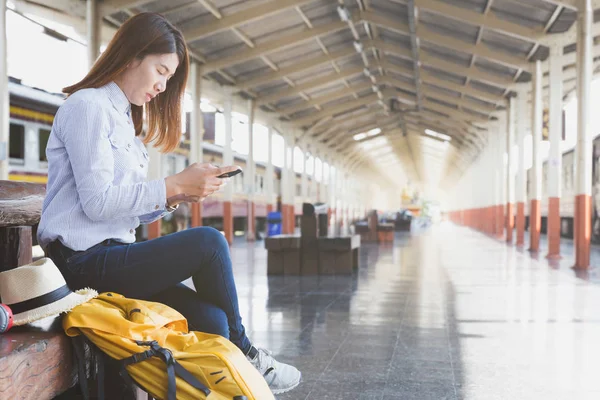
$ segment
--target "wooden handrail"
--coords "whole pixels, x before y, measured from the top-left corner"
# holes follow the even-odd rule
[[[38,223],[40,219],[44,197],[46,193],[45,185],[32,183],[0,180],[0,228],[22,226],[32,226]]]

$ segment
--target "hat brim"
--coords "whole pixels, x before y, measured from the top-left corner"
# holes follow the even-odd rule
[[[13,315],[13,325],[15,326],[24,325],[45,318],[59,315],[70,311],[75,307],[88,301],[98,296],[97,291],[89,288],[85,288],[71,293],[65,297],[59,300],[44,306],[33,309],[28,311]]]

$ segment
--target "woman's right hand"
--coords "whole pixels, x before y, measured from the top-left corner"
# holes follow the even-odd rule
[[[167,190],[167,198],[176,200],[169,205],[174,205],[180,202],[186,201],[195,202],[202,201],[208,196],[219,190],[224,183],[228,180],[216,177],[225,173],[234,171],[240,167],[236,166],[217,167],[209,163],[201,163],[203,164],[194,163],[175,175],[171,175],[165,179]]]

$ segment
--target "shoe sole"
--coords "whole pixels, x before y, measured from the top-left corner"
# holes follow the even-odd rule
[[[300,378],[296,383],[289,387],[284,389],[271,390],[273,394],[278,395],[276,394],[281,394],[285,393],[294,389],[300,384],[301,380],[301,375]]]

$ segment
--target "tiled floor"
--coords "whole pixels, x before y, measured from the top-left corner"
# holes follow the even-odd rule
[[[258,241],[254,247],[238,239],[232,249],[241,306],[245,324],[254,343],[268,348],[281,360],[297,366],[303,373],[303,381],[297,389],[281,396],[278,400],[373,399],[435,400],[450,399],[571,400],[600,399],[600,285],[593,280],[579,277],[566,266],[552,268],[543,257],[538,261],[529,254],[470,230],[445,223],[425,232],[397,235],[393,245],[362,244],[359,272],[353,277],[267,277],[265,244]]]
[[[582,271],[571,271],[573,272],[577,272],[577,276],[583,279],[595,282],[600,284],[600,267],[600,252],[600,244],[592,243],[591,245],[590,258],[590,263],[594,268]],[[573,239],[565,238],[561,238],[560,249],[562,260],[551,262],[549,264],[552,268],[569,270],[574,264],[574,243]],[[544,260],[548,252],[548,247],[547,236],[544,234],[540,234],[540,251],[536,254],[532,254],[533,257],[539,260]],[[526,230],[524,238],[524,249],[528,249],[530,242],[530,232]],[[516,230],[514,236],[514,241],[516,241]]]

